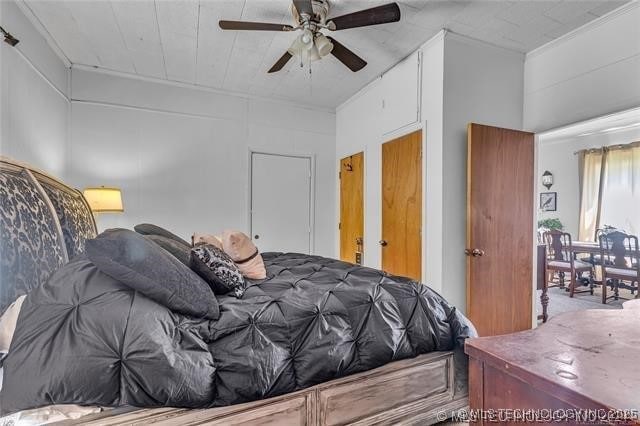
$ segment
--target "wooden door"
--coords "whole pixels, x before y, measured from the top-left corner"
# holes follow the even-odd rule
[[[382,144],[382,239],[380,243],[382,247],[382,269],[390,273],[421,280],[422,246],[422,132],[418,131]]]
[[[354,155],[344,158],[340,162],[339,176],[340,178],[340,259],[348,262],[361,264],[362,260],[362,256],[364,232],[364,200],[363,196],[364,176],[364,153],[361,152]]]
[[[252,153],[251,161],[251,230],[255,245],[263,252],[273,251],[302,253],[311,254],[311,192],[312,188],[311,175],[311,158],[303,157],[257,153]]]
[[[505,334],[532,328],[532,296],[534,188],[534,134],[530,133],[487,126],[471,123],[468,128],[467,243],[467,314],[482,336]]]

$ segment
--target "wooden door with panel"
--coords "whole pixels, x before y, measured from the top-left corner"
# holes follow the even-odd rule
[[[364,152],[359,153],[343,158],[340,162],[339,171],[340,187],[340,259],[351,263],[362,264],[364,233]]]
[[[532,324],[533,255],[534,238],[534,134],[522,131],[499,128],[471,123],[468,127],[467,218],[467,314],[476,327],[481,336],[504,334],[531,328]]]
[[[382,269],[392,274],[406,276],[420,281],[422,276],[422,131],[420,130],[382,144],[382,239],[379,243],[382,247]]]

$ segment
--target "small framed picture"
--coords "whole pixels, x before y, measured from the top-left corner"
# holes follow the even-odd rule
[[[557,211],[557,192],[544,192],[540,194],[540,211]]]

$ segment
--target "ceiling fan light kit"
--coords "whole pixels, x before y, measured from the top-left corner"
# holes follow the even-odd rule
[[[321,33],[317,33],[315,40],[315,45],[318,51],[320,56],[323,57],[331,53],[333,49],[333,45],[329,39]]]
[[[365,61],[346,47],[334,39],[323,34],[321,30],[336,31],[353,28],[396,22],[400,20],[401,15],[398,3],[391,3],[352,13],[332,18],[327,18],[330,10],[329,0],[293,0],[291,8],[295,26],[280,24],[220,20],[219,25],[222,30],[275,31],[287,32],[294,31],[302,31],[301,35],[296,38],[289,49],[270,69],[269,73],[280,71],[293,56],[299,56],[302,61],[315,61],[331,54],[352,71],[356,72],[368,65]]]

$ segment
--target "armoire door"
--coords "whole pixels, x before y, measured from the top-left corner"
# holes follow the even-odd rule
[[[252,153],[251,160],[251,231],[254,242],[261,252],[275,251],[284,252],[293,252],[309,254],[311,250],[311,159],[307,157],[302,157],[256,153]]]
[[[467,220],[467,315],[476,327],[481,336],[505,334],[531,328],[532,320],[534,189],[534,134],[525,132],[481,125],[472,123],[468,125]]]
[[[380,243],[382,250],[382,269],[392,274],[409,277],[421,281],[422,271],[422,139],[422,131],[417,131],[382,144],[382,239]]]
[[[364,229],[364,200],[363,196],[364,190],[364,153],[362,152],[343,158],[340,162],[339,170],[340,186],[340,259],[348,262],[362,264]]]

